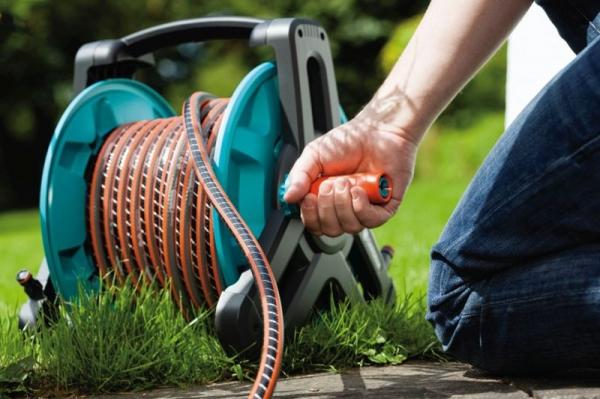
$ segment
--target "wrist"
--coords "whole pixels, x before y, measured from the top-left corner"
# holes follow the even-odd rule
[[[379,91],[354,118],[361,124],[368,127],[371,130],[375,130],[395,134],[417,145],[432,122],[426,119],[422,118],[423,113],[417,111],[414,104],[405,96],[401,94],[384,95]]]

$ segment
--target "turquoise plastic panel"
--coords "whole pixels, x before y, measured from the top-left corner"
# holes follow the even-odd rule
[[[273,180],[277,158],[276,150],[278,141],[281,137],[281,111],[275,65],[269,62],[259,65],[248,74],[238,86],[232,96],[224,117],[216,144],[214,159],[215,172],[221,184],[255,236],[260,236],[266,223],[269,213],[273,208],[274,195]],[[247,269],[247,263],[237,243],[217,214],[213,212],[214,229],[217,257],[224,286],[228,286],[236,282],[241,271]]]
[[[89,248],[86,244],[87,236],[87,227],[86,222],[87,186],[86,173],[90,162],[102,145],[104,136],[119,125],[139,120],[174,116],[174,112],[167,102],[156,92],[144,84],[128,79],[111,79],[96,83],[83,91],[72,101],[58,123],[47,153],[43,174],[40,198],[40,208],[43,242],[49,268],[54,286],[66,301],[77,296],[79,284],[88,289],[96,289],[98,285],[95,265]]]

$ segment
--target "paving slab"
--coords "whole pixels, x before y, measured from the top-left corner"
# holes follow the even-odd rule
[[[600,399],[600,370],[578,370],[535,379],[514,379],[512,383],[529,394],[532,397],[536,399]]]
[[[323,399],[330,398],[367,398],[388,399],[413,398],[510,399],[600,399],[600,370],[579,370],[535,379],[527,378],[497,378],[461,363],[441,363],[421,361],[410,361],[398,366],[370,367],[348,370],[341,373],[320,373],[280,379],[274,398],[296,399],[305,398]],[[185,388],[168,388],[139,393],[126,393],[92,397],[95,399],[120,398],[173,399],[207,398],[224,399],[246,398],[251,384],[235,382]]]
[[[368,367],[345,371],[339,374],[331,373],[313,374],[281,379],[277,387],[275,397],[288,399],[313,398],[317,399],[334,398],[376,398],[380,399],[401,398],[444,398],[485,399],[492,398],[521,399],[530,397],[527,393],[508,382],[469,372],[470,366],[458,363],[442,363],[411,361],[398,366],[378,367]],[[227,398],[246,398],[250,385],[232,382],[185,389],[161,389],[145,393],[125,394],[97,397],[95,399],[115,398],[129,399],[134,397],[150,399]]]

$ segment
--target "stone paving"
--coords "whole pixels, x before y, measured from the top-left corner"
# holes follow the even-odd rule
[[[474,399],[500,398],[513,399],[529,398],[548,399],[583,399],[600,398],[600,371],[579,372],[552,378],[533,380],[529,379],[513,380],[493,378],[460,363],[440,363],[417,361],[411,361],[399,366],[376,367],[348,370],[340,374],[328,373],[314,374],[281,379],[277,387],[275,397],[289,399],[312,398],[318,399],[333,398],[451,398]],[[125,394],[98,397],[94,399],[118,398],[175,399],[202,398],[246,398],[249,385],[234,382],[184,389],[161,389],[145,393]]]

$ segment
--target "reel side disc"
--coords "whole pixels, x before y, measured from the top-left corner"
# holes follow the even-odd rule
[[[58,292],[67,301],[77,296],[80,287],[86,289],[96,289],[98,285],[97,271],[88,243],[86,209],[88,186],[88,167],[104,142],[104,137],[117,126],[140,120],[169,117],[175,114],[169,104],[156,92],[144,84],[128,79],[109,79],[97,83],[82,91],[71,103],[60,119],[56,128],[47,153],[42,179],[40,199],[40,209],[43,244],[53,282]]]
[[[270,212],[275,209],[277,188],[274,181],[282,129],[282,111],[280,103],[276,67],[272,62],[266,62],[253,69],[239,84],[231,98],[218,135],[214,156],[214,169],[218,179],[233,203],[256,237],[260,236],[267,222]],[[224,285],[229,286],[238,280],[241,272],[249,268],[237,242],[213,210],[213,222],[217,256]]]

